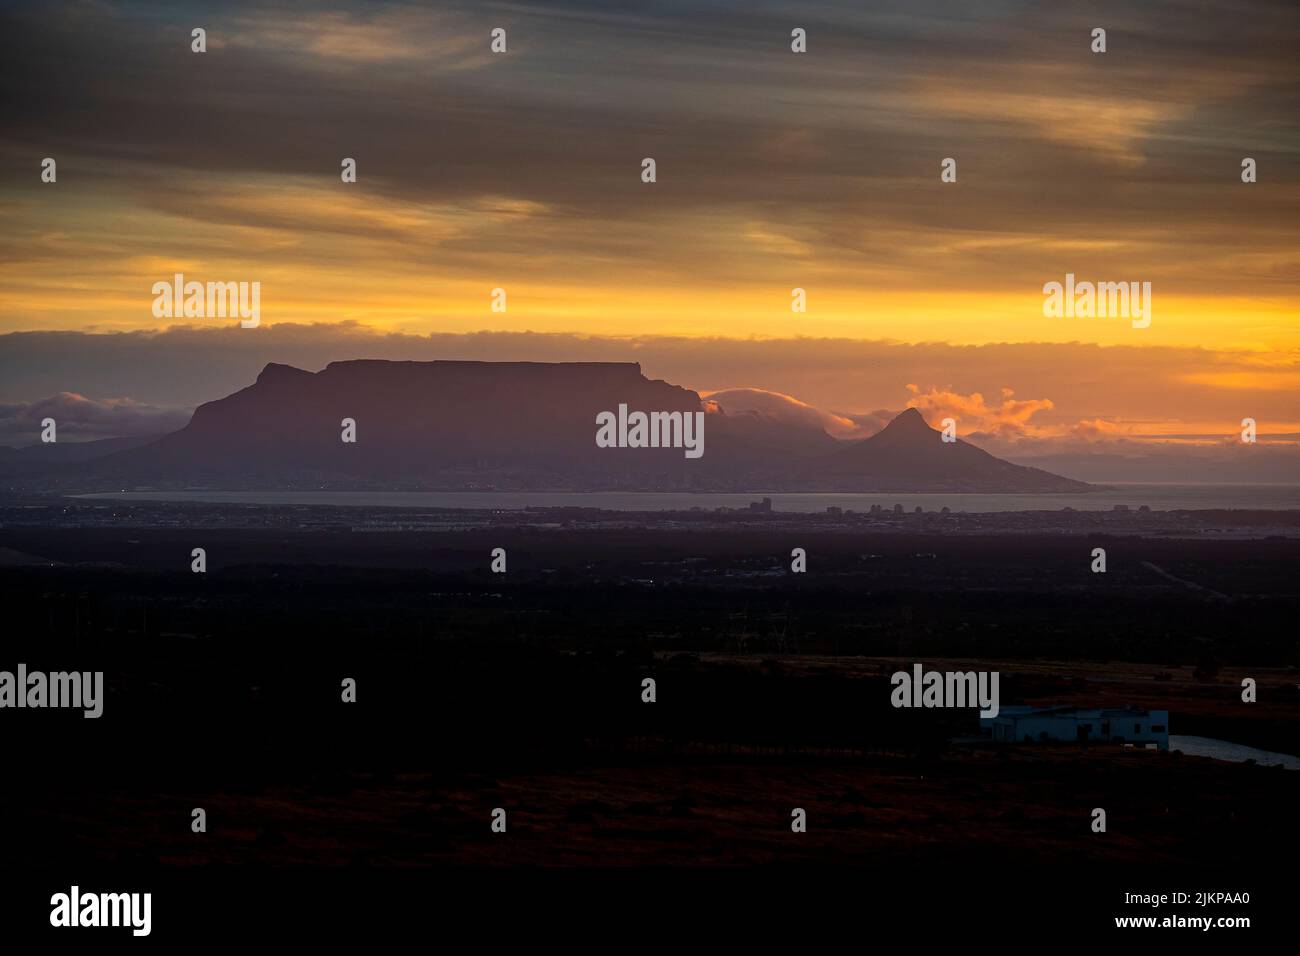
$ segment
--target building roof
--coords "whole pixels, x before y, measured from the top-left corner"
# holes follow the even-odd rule
[[[1140,718],[1149,718],[1157,716],[1167,717],[1169,711],[1161,710],[1150,710],[1132,707],[1095,709],[1085,709],[1069,706],[1047,707],[1036,707],[1025,705],[1009,705],[1001,708],[998,717],[981,719],[996,720],[1003,718],[1044,717],[1055,717],[1083,719]]]

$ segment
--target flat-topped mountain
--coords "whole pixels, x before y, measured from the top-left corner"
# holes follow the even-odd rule
[[[914,408],[907,410],[872,438],[850,442],[834,439],[817,425],[728,412],[688,389],[645,377],[636,363],[406,362],[359,360],[333,363],[316,373],[269,363],[251,386],[197,408],[186,428],[155,441],[79,465],[81,476],[134,485],[198,485],[233,488],[379,487],[441,489],[816,491],[1079,492],[1090,485],[1003,461],[964,442],[945,443]],[[693,440],[699,443],[699,455],[687,454]]]

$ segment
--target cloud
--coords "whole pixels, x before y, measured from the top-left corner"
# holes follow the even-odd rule
[[[873,433],[877,429],[864,430],[863,424],[850,417],[819,409],[790,395],[762,388],[742,387],[701,393],[702,397],[709,399],[718,405],[729,415],[750,414],[775,421],[814,425],[836,438],[861,438]]]
[[[1201,4],[1193,18],[1163,4],[1120,3],[1109,55],[1087,53],[1088,19],[1057,4],[854,3],[842,1],[805,8],[812,53],[790,55],[788,16],[771,5],[513,3],[485,17],[481,4],[310,4],[230,2],[208,12],[209,54],[195,56],[164,6],[120,4],[9,4],[0,9],[0,83],[15,90],[0,148],[0,204],[7,212],[0,267],[0,324],[48,329],[55,296],[75,284],[82,295],[61,327],[145,322],[132,295],[149,276],[115,274],[129,257],[193,261],[210,268],[249,264],[282,283],[279,303],[345,275],[325,297],[354,317],[406,317],[462,279],[475,291],[532,276],[572,290],[613,285],[606,301],[625,309],[635,285],[672,289],[715,282],[728,293],[805,285],[814,304],[804,321],[823,322],[832,286],[853,302],[836,321],[871,321],[881,290],[1030,293],[1066,271],[1106,277],[1137,270],[1169,293],[1294,297],[1295,130],[1286,124],[1298,71],[1292,49],[1300,18],[1294,3]],[[1246,143],[1260,158],[1266,202],[1234,186],[1222,143]],[[59,157],[59,189],[42,191],[28,170],[35,151]],[[938,189],[938,157],[960,159],[960,186]],[[510,30],[511,53],[490,55],[488,29],[499,21]],[[345,190],[337,177],[340,157],[357,158],[361,179]],[[655,156],[661,178],[652,190],[639,183],[639,159]],[[503,219],[479,205],[494,198],[529,215]],[[389,310],[372,305],[387,291],[406,300]],[[921,338],[956,339],[948,323]],[[611,328],[609,309],[584,329]],[[664,329],[631,317],[623,327]],[[734,316],[722,333],[746,327]]]
[[[964,435],[984,435],[1004,439],[1037,438],[1047,433],[1029,421],[1037,413],[1053,409],[1056,405],[1049,399],[1015,400],[1013,389],[1002,387],[1001,400],[997,405],[987,402],[979,391],[964,395],[949,389],[938,389],[933,386],[923,394],[915,384],[908,384],[907,389],[913,396],[908,405],[919,409],[932,424],[948,416],[956,420],[959,432]]]
[[[936,113],[991,122],[1005,121],[1023,124],[1041,138],[1077,149],[1092,150],[1109,161],[1132,167],[1141,166],[1146,160],[1141,148],[1148,136],[1191,113],[1190,107],[1145,100],[1124,100],[1099,96],[1067,96],[973,87],[954,88],[949,84],[926,92],[921,98],[927,108]],[[1080,121],[1072,123],[1068,117],[1079,117]]]
[[[1125,437],[1131,434],[1131,429],[1112,421],[1099,418],[1077,422],[1069,431],[1072,436],[1085,441],[1112,440],[1121,437]]]
[[[484,66],[491,60],[483,31],[469,18],[432,10],[393,8],[363,15],[340,10],[316,10],[306,17],[273,9],[235,16],[230,33],[230,45],[250,48],[268,56],[290,58],[302,66],[335,69],[341,64],[375,64],[416,63],[427,69],[466,69]],[[218,31],[215,38],[221,42],[222,34]]]
[[[43,419],[50,418],[56,422],[58,440],[82,441],[104,438],[160,435],[182,428],[190,418],[190,409],[145,404],[126,398],[92,399],[78,393],[65,391],[31,402],[0,404],[0,445],[23,446],[37,443],[40,439]]]

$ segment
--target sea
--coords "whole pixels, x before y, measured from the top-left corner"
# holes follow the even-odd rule
[[[1256,748],[1221,740],[1191,736],[1179,736],[1171,735],[1169,739],[1170,751],[1179,750],[1188,755],[1209,757],[1225,761],[1240,762],[1251,760],[1262,766],[1270,766],[1280,765],[1287,769],[1300,770],[1300,758],[1289,754],[1267,751]]]
[[[1143,505],[1153,510],[1300,510],[1300,484],[1188,484],[1128,483],[1085,494],[876,494],[817,493],[543,492],[501,491],[335,491],[327,490],[253,491],[194,490],[182,491],[111,491],[74,496],[95,499],[259,505],[517,510],[532,508],[580,507],[633,512],[738,509],[769,496],[774,511],[802,513],[823,512],[830,507],[862,512],[877,504],[889,510],[899,504],[906,510],[938,511],[946,507],[952,511],[974,513],[1075,510],[1108,511],[1123,505],[1135,511]]]

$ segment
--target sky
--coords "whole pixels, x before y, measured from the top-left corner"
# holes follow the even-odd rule
[[[0,136],[0,442],[23,435],[34,412],[51,401],[89,419],[81,436],[168,424],[195,405],[248,384],[267,360],[301,364],[362,357],[634,360],[648,373],[746,406],[816,414],[844,438],[870,431],[880,412],[916,405],[928,414],[959,413],[964,431],[1032,454],[1066,445],[1096,452],[1109,441],[1197,443],[1222,451],[1246,415],[1258,419],[1262,440],[1289,443],[1300,430],[1300,5],[1249,0],[1078,4],[926,0],[874,3],[94,3],[9,3],[0,13],[0,71],[6,102]],[[188,279],[261,283],[261,324],[154,317],[152,286],[180,272]],[[1080,281],[1150,282],[1150,326],[1138,329],[1127,317],[1045,316],[1043,286],[1070,273]],[[42,158],[57,160],[57,183],[41,182]],[[342,158],[357,160],[357,182],[340,181]],[[207,53],[191,52],[193,28],[206,29]],[[791,289],[806,290],[807,312],[791,312]],[[806,30],[807,53],[791,52],[792,29]],[[1242,158],[1256,160],[1257,182],[1241,182]],[[956,159],[956,182],[940,181],[943,159]],[[489,49],[495,27],[506,30],[506,53]],[[1106,29],[1106,53],[1091,52],[1095,27]],[[655,158],[656,182],[642,182],[643,158]],[[496,288],[507,291],[506,312],[490,310]]]

